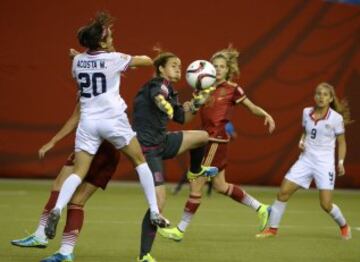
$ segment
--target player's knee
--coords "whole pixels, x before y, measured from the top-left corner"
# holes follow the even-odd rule
[[[209,137],[209,136],[208,132],[204,131],[199,131],[201,132],[200,137],[200,139],[201,143],[205,144],[208,143]]]
[[[287,202],[289,199],[291,195],[289,192],[285,191],[280,191],[279,193],[278,191],[277,198],[278,200],[282,202]]]
[[[140,153],[134,155],[130,157],[135,167],[146,162],[144,155],[140,152]]]
[[[229,186],[228,185],[227,183],[222,184],[216,183],[215,184],[214,182],[213,187],[217,193],[224,194],[226,194],[227,191]]]
[[[326,212],[329,213],[331,211],[332,207],[332,203],[330,202],[321,201],[320,204],[321,208]]]

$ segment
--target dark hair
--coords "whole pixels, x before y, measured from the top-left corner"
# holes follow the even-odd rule
[[[170,58],[179,58],[174,53],[161,51],[162,50],[155,50],[159,52],[159,54],[153,59],[153,63],[155,68],[156,74],[156,76],[160,76],[161,74],[160,70],[160,66],[165,67],[166,64]]]
[[[110,16],[111,15],[105,12],[98,12],[94,20],[89,24],[80,28],[77,34],[77,37],[80,44],[81,45],[91,50],[95,50],[99,48],[100,46],[100,42],[106,39],[108,32],[109,28],[112,24],[114,20],[114,18]]]

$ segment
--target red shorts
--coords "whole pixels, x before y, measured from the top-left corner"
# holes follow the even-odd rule
[[[210,141],[206,147],[206,151],[203,162],[203,165],[208,166],[214,166],[218,168],[219,172],[226,168],[227,164],[227,155],[228,143],[222,143],[212,142]]]
[[[118,163],[120,159],[120,152],[110,143],[106,141],[103,141],[98,150],[93,160],[87,175],[84,180],[85,181],[95,186],[100,188],[105,189],[107,185],[114,173],[117,167]],[[74,166],[74,152],[68,158],[65,164],[67,166]]]

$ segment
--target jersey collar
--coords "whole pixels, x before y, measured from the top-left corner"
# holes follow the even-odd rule
[[[315,113],[315,108],[312,109],[309,114],[310,118],[314,121],[315,125],[319,122],[319,121],[328,119],[330,115],[331,112],[330,107],[329,107],[327,111],[322,118],[316,119],[313,117],[314,111]]]

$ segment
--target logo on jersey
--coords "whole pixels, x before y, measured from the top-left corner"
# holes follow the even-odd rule
[[[325,128],[330,130],[332,128],[330,124],[325,124]]]
[[[330,172],[328,173],[329,177],[330,184],[333,184],[334,182],[334,172]]]
[[[168,97],[169,93],[169,91],[166,85],[162,84],[160,88],[161,89],[161,93],[164,97]]]
[[[163,180],[163,176],[161,172],[154,172],[154,178],[156,182],[162,182]]]

